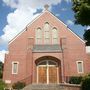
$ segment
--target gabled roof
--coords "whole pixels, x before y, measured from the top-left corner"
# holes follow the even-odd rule
[[[27,25],[23,30],[12,39],[9,43],[10,44],[18,37],[24,32],[28,29],[26,28],[32,24],[44,14],[47,12],[51,15],[58,21],[62,23],[69,31],[81,41],[84,43],[85,43],[83,39],[82,39],[75,33],[69,28],[68,27],[65,23],[57,18],[54,14],[47,10],[44,11],[33,20],[28,24]]]

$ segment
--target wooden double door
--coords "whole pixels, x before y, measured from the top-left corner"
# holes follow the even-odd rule
[[[46,65],[40,65],[38,66],[38,83],[46,83],[49,84],[49,83],[58,83],[59,77],[58,76],[60,76],[58,75],[59,73],[58,73],[58,67],[57,64],[54,63],[51,63],[51,64],[49,63],[49,61],[46,62]],[[50,64],[50,65],[49,65]]]

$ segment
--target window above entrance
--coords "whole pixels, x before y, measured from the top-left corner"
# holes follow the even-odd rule
[[[38,64],[38,66],[57,66],[58,64],[58,63],[52,60],[42,60],[44,61],[40,61]]]

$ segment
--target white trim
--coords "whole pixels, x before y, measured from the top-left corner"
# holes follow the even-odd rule
[[[38,79],[39,74],[38,76],[38,65],[37,68],[37,85],[39,80]]]
[[[57,67],[57,82],[59,85],[59,67]]]
[[[11,82],[11,80],[5,80],[6,85],[7,84],[10,84]]]
[[[12,64],[12,74],[19,74],[18,73],[19,62],[17,61],[13,61]],[[17,63],[17,72],[16,73],[13,71],[14,65],[14,63]]]
[[[67,27],[68,30],[75,36],[81,41],[84,43],[86,42],[82,39],[76,34],[69,28]]]
[[[18,37],[25,31],[27,30],[27,26],[28,27],[32,24],[39,18],[41,17],[39,16],[41,16],[46,12],[43,12],[39,15],[33,20],[28,24],[26,25],[25,29],[22,30],[24,31],[22,31],[18,34],[10,41],[9,40],[9,44],[10,44]]]
[[[15,39],[16,41],[17,37],[19,37],[22,33],[26,31],[26,28],[24,28],[20,33],[16,35],[13,39],[9,41],[9,46]]]
[[[67,27],[67,25],[59,19],[52,13],[50,11],[46,11],[48,12],[60,22]]]
[[[47,71],[47,75],[46,73],[47,77],[46,75],[47,79],[47,84],[49,84],[49,65],[47,60],[47,67],[46,65]]]
[[[34,39],[34,37],[28,37],[28,39]]]
[[[84,40],[83,40],[76,34],[69,28],[68,27],[64,22],[59,19],[50,12],[48,10],[48,12],[60,22],[65,26],[67,27],[67,30],[68,28],[70,32],[74,35],[81,41],[84,43],[85,43]]]
[[[77,68],[77,72],[80,73],[84,73],[84,68],[83,61],[77,61],[76,61]],[[78,64],[80,62],[82,65],[82,72],[79,71]]]
[[[10,44],[18,37],[25,31],[26,31],[27,27],[28,27],[32,24],[38,19],[45,13],[48,12],[49,13],[60,22],[65,26],[67,27],[67,25],[60,20],[49,11],[47,10],[46,10],[39,15],[33,20],[28,24],[27,23],[26,28],[13,38],[9,43]],[[84,43],[85,43],[83,40],[72,31],[69,29],[73,34],[77,37]]]
[[[38,63],[37,67],[37,85],[39,82],[39,77],[38,73],[39,75],[38,71],[39,69],[38,68],[41,67],[47,67],[47,72],[46,70],[47,74],[46,72],[47,80],[46,84],[49,84],[49,67],[53,67],[57,66],[57,64],[57,62],[53,61],[51,62],[55,62],[56,63],[56,65],[49,65],[49,61],[50,61],[52,60],[43,60],[46,61],[46,65],[39,65],[39,63],[44,62],[42,61]],[[59,77],[58,66],[56,70],[57,70],[57,83],[59,83]]]

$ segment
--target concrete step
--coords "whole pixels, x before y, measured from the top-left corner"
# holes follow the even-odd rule
[[[23,90],[65,90],[64,86],[59,84],[34,84],[26,86]]]

